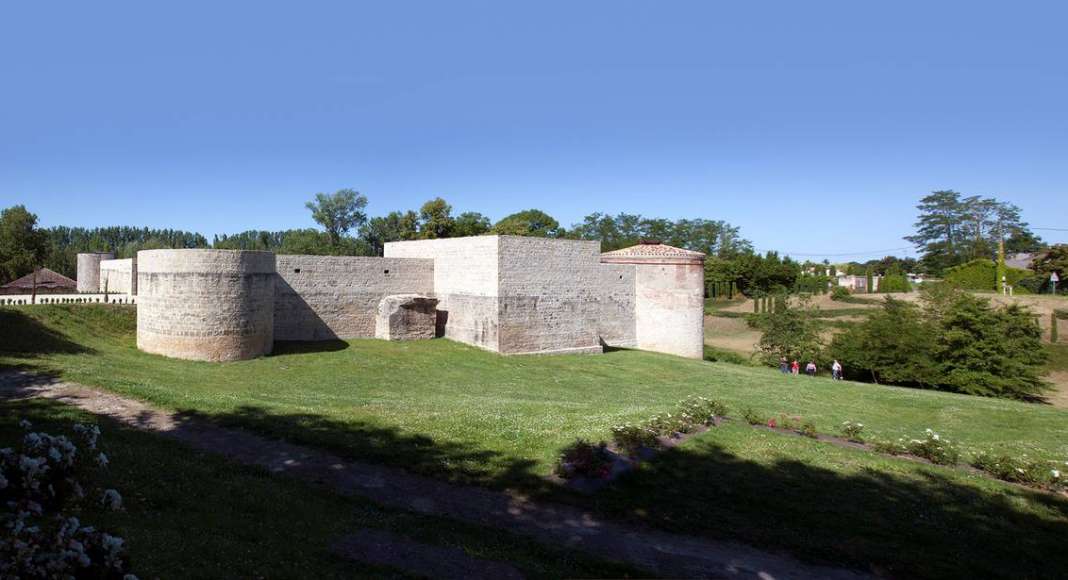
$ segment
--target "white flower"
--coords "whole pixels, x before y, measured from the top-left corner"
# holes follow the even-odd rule
[[[123,500],[119,492],[113,489],[108,489],[104,491],[101,501],[102,505],[110,510],[117,511],[122,509]]]
[[[23,429],[29,430],[28,429],[32,428],[32,423],[25,419],[21,419],[19,422],[19,426]]]
[[[940,436],[936,433],[934,434],[932,434],[932,439],[937,440],[935,441],[940,440]]]
[[[1060,478],[1060,471],[1056,470],[1052,470],[1051,473],[1052,477],[1056,479]]]
[[[101,452],[96,459],[97,464],[102,467],[107,467],[109,463],[109,460],[105,453]]]

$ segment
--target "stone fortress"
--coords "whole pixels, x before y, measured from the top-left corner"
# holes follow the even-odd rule
[[[194,249],[140,251],[136,259],[116,260],[105,254],[78,254],[78,289],[115,292],[137,294],[137,345],[143,351],[179,358],[214,361],[247,359],[270,353],[275,341],[317,341],[357,338],[409,339],[443,337],[504,354],[600,353],[607,347],[634,348],[694,358],[703,357],[703,254],[652,242],[601,254],[599,242],[492,235],[472,237],[392,242],[385,245],[384,257],[347,257],[284,255],[255,251]]]

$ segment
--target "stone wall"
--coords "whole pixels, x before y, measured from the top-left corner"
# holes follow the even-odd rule
[[[100,261],[100,275],[99,292],[118,293],[136,295],[136,283],[137,269],[135,257],[128,259],[104,260]]]
[[[703,358],[704,331],[703,318],[704,269],[702,264],[650,264],[637,266],[636,291],[636,336],[639,349],[678,355],[690,358]]]
[[[276,340],[323,340],[357,338],[373,338],[375,334],[375,319],[380,301],[387,295],[411,293],[430,294],[434,289],[434,262],[428,259],[396,259],[390,258],[281,255],[276,258],[278,278],[275,287],[274,312],[274,331]]]
[[[80,253],[76,255],[77,267],[77,274],[76,279],[78,292],[88,292],[95,293],[100,291],[100,265],[103,260],[111,260],[115,257],[113,253]]]
[[[599,243],[595,241],[546,239],[531,237],[499,236],[499,352],[509,354],[542,353],[590,353],[603,351],[597,329],[603,295]]]
[[[498,351],[499,299],[499,236],[478,236],[473,237],[432,240],[422,240],[386,243],[384,253],[387,258],[420,258],[433,260],[434,266],[432,295],[438,299],[439,335],[493,351]]]
[[[176,250],[146,250],[138,253],[137,347],[144,351],[177,358],[213,361],[225,361],[252,358],[271,352],[274,338],[275,255],[269,252],[190,249]]]
[[[625,264],[602,264],[600,270],[600,281],[598,285],[601,290],[600,303],[600,310],[597,322],[597,328],[601,341],[607,346],[625,348],[636,348],[638,345],[636,333],[636,266]]]

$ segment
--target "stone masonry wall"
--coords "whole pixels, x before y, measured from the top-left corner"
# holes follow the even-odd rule
[[[135,258],[128,259],[104,260],[100,261],[99,292],[105,292],[135,295],[137,270]]]
[[[603,269],[600,263],[599,242],[508,236],[500,236],[500,301],[499,352],[506,354],[545,353],[589,353],[602,352],[598,328],[604,290],[601,286]]]
[[[703,324],[703,298],[704,270],[702,264],[642,264],[637,266],[636,293],[636,332],[638,348],[698,359],[703,358],[704,329]]]
[[[434,263],[433,294],[438,300],[438,334],[454,340],[494,351],[498,351],[499,299],[498,285],[499,275],[499,236],[478,236],[474,237],[396,242],[386,243],[384,253],[387,258],[417,258],[432,259]]]
[[[359,338],[373,338],[375,334],[375,319],[380,301],[387,295],[412,293],[429,294],[434,290],[434,262],[428,259],[278,255],[277,260],[278,279],[275,286],[274,313],[274,332],[276,340],[321,340]]]
[[[275,256],[271,252],[197,250],[147,250],[138,253],[137,347],[144,351],[177,358],[216,361],[247,359],[269,353],[273,346],[274,310]]]
[[[597,328],[601,341],[608,346],[626,348],[636,348],[638,345],[636,333],[636,266],[627,264],[601,264],[600,269],[600,309],[597,324]]]
[[[99,291],[100,287],[100,263],[105,260],[110,260],[114,259],[114,254],[110,253],[80,253],[76,255],[77,269],[76,279],[78,292],[90,292],[95,293]]]

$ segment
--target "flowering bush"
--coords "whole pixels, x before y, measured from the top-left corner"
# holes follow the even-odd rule
[[[916,456],[924,458],[936,464],[945,465],[954,465],[958,463],[960,458],[960,452],[952,442],[930,429],[926,429],[924,438],[910,440],[907,444],[908,452]]]
[[[679,403],[679,414],[687,423],[697,426],[713,425],[717,417],[724,417],[727,412],[727,407],[722,402],[695,395],[692,395]]]
[[[0,578],[114,578],[135,579],[128,571],[124,539],[82,524],[80,520],[63,512],[82,508],[85,498],[95,498],[104,509],[122,510],[122,497],[115,489],[87,490],[79,480],[79,475],[88,469],[103,469],[108,463],[107,456],[97,448],[100,431],[96,426],[77,425],[74,429],[82,447],[67,437],[32,431],[30,423],[24,420],[19,423],[26,432],[18,451],[12,448],[0,448]]]
[[[957,447],[949,440],[942,437],[931,429],[927,429],[923,439],[916,439],[906,440],[902,438],[895,442],[877,442],[873,444],[873,449],[878,452],[894,455],[900,455],[909,454],[926,459],[936,464],[945,465],[956,465],[960,459],[960,453]]]
[[[645,425],[633,425],[628,423],[626,424],[613,427],[613,441],[619,449],[631,455],[634,455],[643,448],[653,448],[659,445],[657,439],[659,433]]]
[[[815,424],[811,421],[805,421],[800,428],[800,434],[806,437],[817,439],[818,435],[817,430]]]
[[[972,460],[971,464],[978,469],[984,471],[1001,480],[1017,483],[1034,487],[1047,487],[1058,488],[1063,487],[1065,483],[1062,477],[1061,467],[1054,462],[1030,459],[1026,456],[995,455],[987,452],[979,452]]]
[[[646,428],[654,432],[658,436],[662,436],[669,437],[678,434],[687,433],[693,430],[694,425],[681,416],[667,413],[663,415],[655,415],[643,423]]]
[[[861,423],[850,421],[845,421],[841,427],[842,434],[850,441],[857,442],[863,442],[863,434],[864,425]]]
[[[560,457],[555,470],[558,475],[563,478],[584,477],[603,479],[608,477],[611,473],[614,458],[604,442],[595,445],[583,439],[578,439],[575,443],[564,449]]]

